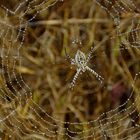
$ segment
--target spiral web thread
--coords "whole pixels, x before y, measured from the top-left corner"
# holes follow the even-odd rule
[[[21,66],[21,62],[22,56],[20,56],[20,50],[24,45],[24,41],[29,24],[31,22],[35,19],[37,15],[51,7],[61,1],[40,1],[34,0],[30,1],[26,0],[27,1],[20,2],[14,12],[2,5],[3,17],[0,24],[1,24],[0,40],[1,44],[1,80],[2,82],[3,79],[4,83],[1,82],[1,91],[0,97],[1,109],[2,114],[0,114],[1,129],[1,133],[5,134],[5,129],[10,140],[15,136],[21,139],[26,138],[30,138],[30,131],[33,135],[34,139],[36,138],[43,139],[47,138],[54,139],[60,137],[80,140],[81,139],[86,139],[90,138],[95,139],[100,139],[119,138],[120,140],[131,139],[139,139],[140,134],[139,129],[139,124],[135,121],[139,118],[139,114],[137,111],[136,105],[139,106],[138,102],[139,98],[139,90],[136,85],[136,84],[139,79],[139,73],[135,74],[134,81],[132,84],[132,90],[130,95],[126,102],[114,109],[107,112],[103,113],[96,119],[92,121],[86,122],[64,122],[56,118],[51,116],[41,107],[34,100],[30,88],[24,81],[21,74],[16,71],[16,65]],[[117,15],[118,19],[120,16],[120,8],[122,13],[132,12],[137,9],[132,1],[127,1],[127,3],[123,1],[115,1],[113,8],[114,11],[111,11],[107,6],[107,8],[103,6],[101,1],[97,1],[103,9],[107,10],[113,18]],[[126,45],[137,46],[139,37],[138,36],[138,26],[135,27],[133,18],[132,22],[132,30],[128,33],[129,32],[123,33],[125,34],[120,33],[121,27],[119,26],[122,20],[118,20],[117,30],[120,34],[115,37],[122,37],[124,34],[127,38],[122,41],[122,45]],[[17,25],[11,25],[9,20],[9,16],[15,16],[19,17],[16,19],[18,23]],[[34,10],[38,11],[31,18],[27,20],[25,18],[27,14]],[[132,104],[130,101],[134,93],[138,96]],[[35,119],[30,116],[29,110],[35,115]],[[44,114],[45,118],[41,116],[38,112],[38,110]],[[17,87],[15,87],[12,80],[14,77]],[[130,41],[128,38],[130,34],[134,39]],[[119,111],[119,109],[127,105],[128,103],[128,107]],[[28,110],[22,111],[21,112],[21,108],[26,108],[27,105]],[[136,113],[138,115],[133,119],[131,116]],[[23,14],[19,9],[25,7]],[[26,113],[26,118],[19,117]],[[113,4],[111,2],[106,0],[107,4]],[[22,40],[20,44],[18,44],[18,39]],[[47,7],[44,4],[49,3]],[[130,42],[127,45],[125,41]],[[5,107],[1,106],[6,103]],[[122,125],[126,122],[126,126]],[[76,127],[80,127],[79,131]],[[123,135],[123,133],[127,134],[129,135]],[[21,12],[20,14],[17,12]]]
[[[139,24],[138,20],[140,11],[139,10],[137,5],[136,7],[136,2],[132,0],[125,0],[127,1],[122,0],[116,1],[117,0],[111,1],[105,0],[104,2],[101,0],[99,1],[97,0],[98,5],[99,5],[106,11],[108,12],[112,19],[113,19],[116,26],[116,36],[119,37],[120,37],[120,42],[121,40],[122,45],[126,45],[127,48],[128,46],[135,47],[139,47]],[[122,27],[123,27],[122,23],[123,19],[127,15],[129,20],[126,22],[128,22],[127,29],[124,31],[122,31]],[[129,39],[130,35],[132,39],[131,40]],[[115,38],[114,36],[113,38]]]

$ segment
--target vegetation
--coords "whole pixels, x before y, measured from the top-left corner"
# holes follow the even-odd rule
[[[81,138],[88,140],[100,140],[104,139],[111,140],[119,140],[123,139],[130,140],[135,140],[139,139],[139,115],[140,111],[139,98],[139,86],[140,82],[139,77],[140,66],[139,63],[140,59],[139,40],[139,10],[128,0],[126,2],[127,6],[122,9],[116,5],[116,0],[112,3],[119,13],[118,19],[115,13],[107,2],[99,1],[100,5],[91,0],[67,0],[59,1],[37,15],[35,13],[43,8],[48,6],[54,2],[53,0],[45,1],[40,7],[39,4],[43,1],[39,0],[31,4],[32,9],[24,15],[22,19],[18,19],[27,9],[26,4],[23,4],[18,11],[13,14],[9,13],[6,18],[6,10],[1,6],[0,19],[1,31],[0,42],[1,58],[0,62],[1,66],[0,84],[1,88],[0,105],[0,116],[1,120],[0,129],[0,138],[3,140],[18,140],[22,139],[35,140],[52,140],[75,139],[79,140]],[[87,71],[78,76],[73,89],[69,88],[76,72],[77,66],[71,64],[67,55],[74,59],[78,49],[86,54],[90,52],[92,46],[93,48],[92,57],[87,65],[102,77],[102,82],[93,74]],[[22,3],[17,0],[6,0],[0,2],[0,4],[12,10]],[[13,30],[14,34],[11,33],[7,25],[11,25],[15,27]],[[28,22],[27,29],[25,23],[35,15],[37,16],[30,22]],[[139,8],[139,1],[137,0],[134,4]],[[101,6],[108,7],[106,12]],[[19,31],[19,25],[21,25],[21,31]],[[17,54],[19,49],[20,56]],[[110,15],[114,15],[113,19]],[[4,32],[7,31],[8,35]]]

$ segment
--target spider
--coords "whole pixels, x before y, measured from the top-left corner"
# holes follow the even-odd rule
[[[65,49],[65,53],[67,58],[70,60],[71,64],[72,65],[76,65],[77,67],[76,72],[77,70],[76,74],[75,74],[73,79],[70,85],[70,88],[73,89],[75,85],[77,79],[79,75],[80,74],[81,74],[86,71],[88,71],[92,73],[100,82],[101,80],[101,84],[103,79],[105,79],[96,72],[88,66],[87,65],[92,56],[93,51],[94,51],[93,47],[91,47],[91,51],[89,52],[87,56],[81,51],[79,50],[78,49],[76,55],[75,53],[75,57],[74,59],[69,56],[66,51],[66,47]]]

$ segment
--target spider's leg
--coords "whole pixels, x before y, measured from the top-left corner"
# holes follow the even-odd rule
[[[90,51],[87,56],[87,64],[92,57],[92,53],[96,50],[94,50],[94,43],[93,46],[92,46]]]
[[[90,71],[91,73],[95,75],[98,80],[101,81],[101,84],[104,78],[101,76],[96,72],[87,66],[86,65],[86,70]]]
[[[74,65],[75,64],[75,60],[72,58],[71,57],[67,52],[65,47],[65,51],[66,59],[72,64],[70,65]]]
[[[76,63],[74,59],[71,58],[71,65],[75,65],[75,63]]]
[[[74,87],[77,79],[81,71],[81,69],[77,69],[77,70],[76,74],[75,74],[73,79],[70,85],[70,88],[73,90]]]

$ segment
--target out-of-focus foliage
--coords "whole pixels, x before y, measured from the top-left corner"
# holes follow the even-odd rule
[[[139,131],[139,115],[140,111],[139,98],[139,83],[140,85],[139,75],[135,75],[140,71],[139,59],[140,61],[139,38],[139,10],[129,0],[125,3],[119,1],[124,8],[120,10],[116,0],[110,6],[108,1],[103,2],[102,0],[98,1],[100,4],[99,6],[94,0],[66,0],[55,2],[54,0],[44,1],[40,0],[22,3],[17,0],[2,0],[0,3],[0,45],[1,57],[0,62],[1,66],[0,85],[1,89],[0,94],[0,137],[2,140],[35,139],[44,140],[71,139],[102,140],[100,139],[117,140],[123,139],[130,140],[137,140],[140,136]],[[100,75],[104,78],[102,84],[93,74],[86,72],[80,75],[77,80],[73,90],[69,89],[69,85],[73,79],[76,70],[76,66],[70,64],[66,56],[65,48],[70,57],[74,58],[78,49],[87,55],[94,42],[94,50],[92,57],[88,65]],[[7,12],[5,7],[14,11],[13,13]],[[139,8],[139,1],[135,1],[135,5]],[[119,13],[114,11],[113,7],[117,9]],[[118,24],[114,21],[116,15]],[[108,9],[106,12],[101,5]],[[132,6],[132,10],[126,5]],[[21,4],[20,8],[18,9],[19,4]],[[111,14],[114,16],[112,20]]]

